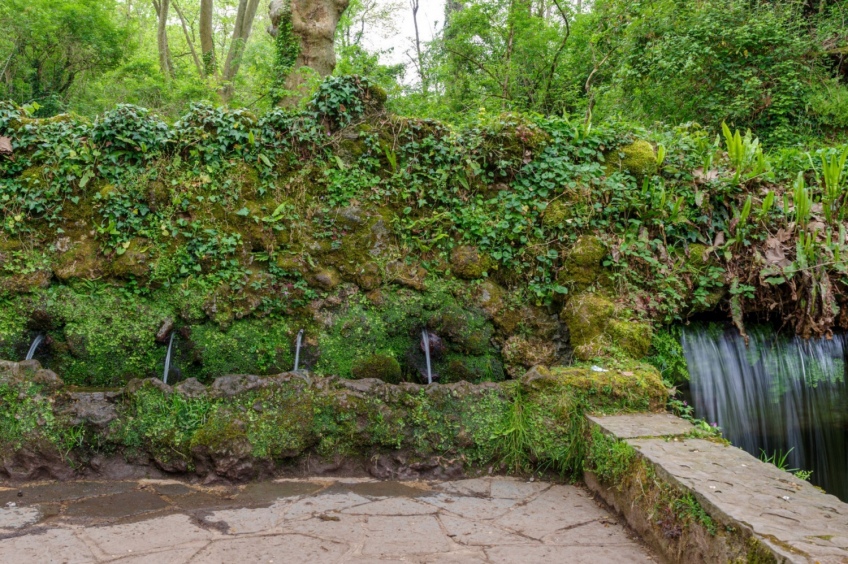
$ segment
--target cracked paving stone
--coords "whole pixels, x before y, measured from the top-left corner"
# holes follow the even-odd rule
[[[498,525],[535,539],[541,539],[554,532],[605,517],[608,513],[595,504],[592,500],[578,493],[577,488],[562,486],[553,486],[525,505],[518,507],[495,521]]]
[[[381,482],[371,479],[293,479],[225,488],[147,480],[126,481],[119,484],[79,483],[21,486],[22,497],[39,501],[34,507],[0,509],[5,537],[0,543],[0,563],[91,563],[118,562],[127,564],[256,562],[265,564],[341,562],[362,564],[396,562],[435,563],[508,562],[650,562],[650,552],[578,487],[527,482],[510,478],[488,478],[445,482]]]
[[[313,564],[336,563],[349,548],[346,544],[295,534],[280,534],[275,535],[215,541],[198,553],[191,561],[206,564],[229,564],[245,562],[276,562],[281,564],[299,562]]]

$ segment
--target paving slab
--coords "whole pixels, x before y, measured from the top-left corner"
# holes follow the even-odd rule
[[[680,430],[692,426],[686,421],[670,422],[666,416],[648,415],[628,415],[588,418],[606,432],[626,442],[653,468],[661,479],[693,495],[710,517],[725,527],[742,531],[753,538],[780,562],[848,564],[848,504],[785,471],[757,459],[741,449],[716,441],[687,437]],[[627,504],[620,497],[621,493],[600,484],[587,475],[587,483],[596,488],[608,501],[614,499],[618,505]],[[634,520],[640,517],[629,517],[634,528],[639,529]]]
[[[609,434],[621,439],[651,437],[684,436],[693,432],[695,428],[692,423],[668,413],[659,414],[633,414],[614,416],[599,417],[591,416],[586,417],[592,422]]]
[[[639,539],[578,486],[495,477],[446,482],[387,482],[368,479],[325,478],[261,482],[243,486],[207,487],[185,482],[145,480],[93,484],[76,482],[26,485],[6,490],[10,499],[30,499],[35,505],[0,507],[0,562],[90,563],[117,562],[126,564],[263,562],[359,563],[588,562],[651,562],[655,558]]]

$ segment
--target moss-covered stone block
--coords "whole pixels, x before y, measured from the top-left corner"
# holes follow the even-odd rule
[[[150,256],[151,252],[151,242],[141,238],[134,238],[129,241],[127,246],[121,248],[121,253],[116,255],[109,266],[109,270],[112,275],[119,278],[134,278],[144,280],[149,276],[151,264]]]
[[[528,338],[520,336],[511,336],[504,344],[502,352],[507,371],[513,377],[519,376],[531,367],[539,365],[548,366],[554,365],[558,360],[558,353],[556,345],[552,342],[535,338]]]
[[[453,274],[461,278],[471,280],[483,277],[493,264],[490,258],[482,253],[475,246],[458,246],[453,249],[450,256],[450,260],[451,270]]]
[[[621,369],[611,369],[604,372],[597,372],[586,366],[550,367],[550,374],[559,386],[585,397],[589,403],[590,411],[601,413],[623,410],[644,410],[659,411],[664,410],[668,397],[668,390],[664,385],[659,371],[647,364],[632,362]]]
[[[400,365],[394,357],[385,355],[371,355],[354,363],[351,369],[351,373],[354,378],[375,378],[388,383],[396,384],[402,382],[402,370]]]
[[[587,360],[597,356],[602,356],[605,350],[611,343],[606,331],[615,313],[615,305],[608,297],[599,293],[583,293],[571,297],[559,316],[566,324],[570,333],[572,346],[576,357],[582,360]]]
[[[92,280],[102,277],[105,273],[105,267],[98,243],[94,239],[87,238],[68,244],[67,250],[59,253],[54,262],[53,271],[57,278],[65,282],[74,279]]]
[[[655,174],[657,170],[658,166],[656,153],[653,146],[649,142],[642,140],[637,140],[630,144],[619,148],[606,156],[607,167],[606,168],[608,174],[618,170],[622,170],[627,172],[637,178],[641,178]]]
[[[582,235],[566,253],[563,262],[563,267],[558,274],[557,279],[560,284],[571,287],[575,291],[581,291],[593,285],[609,286],[609,279],[602,263],[607,254],[606,247],[599,237],[591,235]]]
[[[614,344],[631,358],[638,359],[647,355],[651,345],[653,333],[652,324],[641,322],[616,320],[612,320],[609,325],[608,330],[610,336]]]

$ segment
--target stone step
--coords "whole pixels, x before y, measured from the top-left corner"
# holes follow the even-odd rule
[[[624,442],[635,451],[637,461],[645,464],[632,464],[628,473],[617,484],[603,483],[591,469],[586,471],[586,483],[608,503],[624,515],[633,528],[670,561],[685,562],[753,561],[815,563],[848,563],[848,504],[785,471],[761,461],[742,450],[715,440],[697,438],[696,428],[688,422],[667,414],[639,414],[589,418],[590,423],[606,435]],[[690,493],[716,525],[715,534],[693,528],[684,530],[670,524],[661,511],[662,503],[645,503],[660,491],[673,491],[682,496]],[[660,482],[650,483],[651,476]]]

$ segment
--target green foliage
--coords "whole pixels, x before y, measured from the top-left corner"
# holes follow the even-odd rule
[[[56,2],[49,0],[6,0],[0,8],[0,57],[4,62],[4,79],[0,85],[0,99],[7,98],[22,104],[37,101],[40,106],[40,115],[54,115],[64,109],[69,93],[77,80],[114,68],[121,60],[128,29],[118,16],[118,4],[112,0],[79,0]]]
[[[310,102],[310,108],[317,120],[325,120],[331,128],[336,129],[343,128],[359,118],[364,114],[366,107],[366,100],[372,96],[372,84],[368,78],[354,76],[331,76],[322,82]]]
[[[593,471],[601,481],[607,484],[619,484],[631,471],[637,460],[636,453],[626,442],[618,440],[605,434],[595,426],[591,430],[591,440],[587,457]]]
[[[290,9],[286,9],[280,18],[277,28],[277,35],[274,41],[275,49],[274,72],[274,85],[271,92],[272,101],[276,106],[286,95],[285,90],[286,82],[294,67],[300,52],[301,47],[293,33],[292,22],[292,15]]]
[[[659,370],[663,379],[673,385],[678,385],[689,381],[689,374],[686,360],[683,353],[683,349],[680,340],[680,331],[678,326],[670,326],[653,332],[650,355],[644,360]]]

